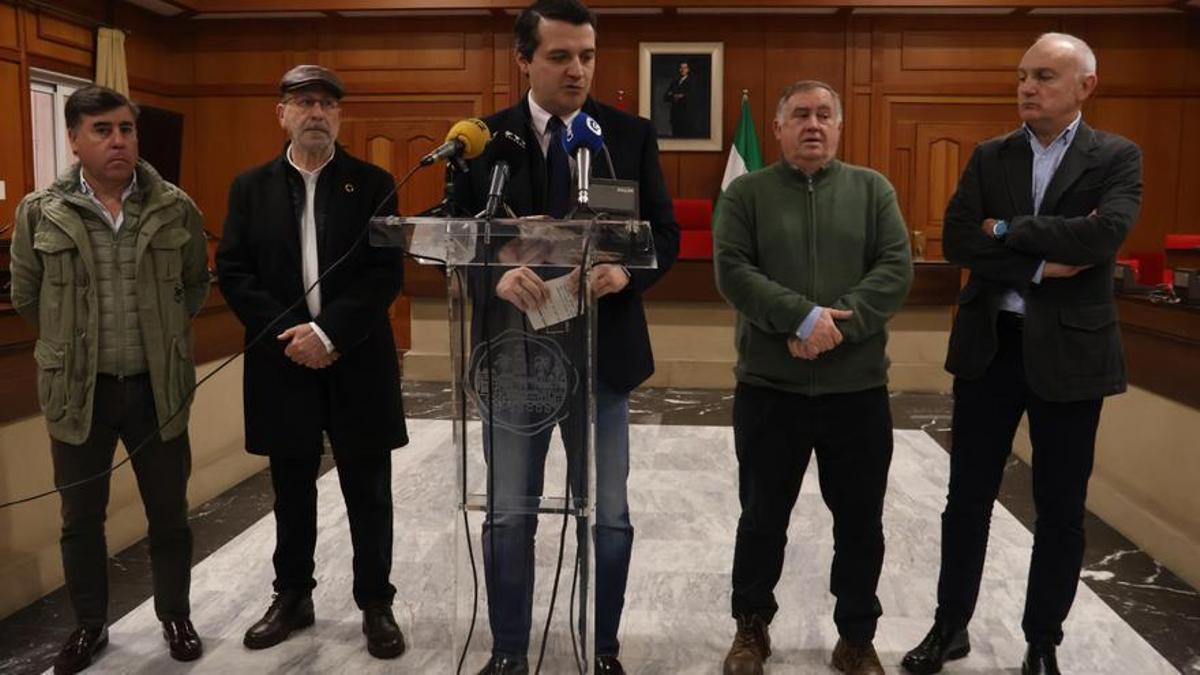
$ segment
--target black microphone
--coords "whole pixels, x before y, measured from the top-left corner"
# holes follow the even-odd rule
[[[490,183],[483,218],[492,219],[500,207],[509,179],[522,170],[527,157],[527,145],[519,134],[510,130],[499,131],[492,137],[487,152],[492,160]]]
[[[474,118],[462,120],[454,124],[448,132],[444,143],[420,159],[420,166],[427,166],[439,160],[454,158],[460,156],[464,159],[473,159],[482,153],[488,141],[489,131],[485,123],[481,120]]]

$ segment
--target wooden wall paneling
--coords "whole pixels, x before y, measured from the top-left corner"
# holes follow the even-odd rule
[[[131,87],[171,96],[190,97],[194,66],[190,26],[171,21],[151,14],[132,5],[123,2],[116,4],[114,23],[128,31],[125,43],[127,65]]]
[[[267,161],[281,152],[286,136],[279,126],[275,108],[278,98],[272,97],[197,97],[194,101],[192,118],[185,120],[185,127],[194,126],[195,190],[191,194],[204,214],[208,230],[219,237],[222,231],[227,209],[228,192],[233,180],[238,174]]]
[[[471,93],[446,95],[402,94],[382,96],[358,96],[351,91],[343,102],[342,119],[419,119],[444,118],[452,122],[467,117],[484,115],[484,95]]]
[[[1188,21],[1163,21],[1158,17],[1134,16],[1108,17],[1075,18],[1064,20],[1063,28],[1088,42],[1095,54],[1100,85],[1097,94],[1101,97],[1115,93],[1128,94],[1146,93],[1150,91],[1179,90],[1186,86],[1188,54]]]
[[[9,308],[0,312],[0,424],[34,414],[38,411],[36,363],[32,355],[36,337],[31,325]]]
[[[618,90],[623,90],[628,112],[636,115],[638,110],[638,77],[639,65],[638,42],[659,39],[647,37],[639,38],[639,34],[645,31],[647,22],[643,19],[640,25],[635,18],[614,16],[602,16],[599,21],[597,35],[597,55],[591,91],[592,98],[610,105],[615,105],[618,100]],[[519,88],[522,94],[527,91],[528,82],[515,65],[515,56],[510,53],[520,83]],[[511,34],[512,27],[510,23],[507,30]],[[707,39],[696,36],[696,40]]]
[[[889,96],[884,99],[877,131],[881,144],[880,155],[887,158],[885,166],[875,166],[888,176],[896,188],[900,205],[910,231],[923,233],[926,242],[925,258],[941,259],[942,222],[945,207],[974,148],[979,142],[1004,133],[1015,126],[1015,111],[1008,100],[979,97],[917,97]]]
[[[1192,14],[1185,19],[1188,26],[1188,60],[1185,68],[1186,78],[1186,86],[1192,91],[1200,89],[1200,15]]]
[[[1024,52],[1040,34],[1058,29],[1058,19],[1050,17],[976,17],[966,20],[962,17],[877,17],[874,23],[874,60],[873,77],[875,81],[907,84],[929,91],[941,91],[940,87],[949,84],[967,85],[977,90],[982,85],[1015,86],[1015,71]]]
[[[1182,131],[1179,147],[1180,167],[1178,178],[1176,205],[1176,217],[1171,231],[1178,233],[1200,233],[1200,189],[1196,189],[1200,184],[1200,98],[1190,98],[1183,101]]]
[[[341,136],[352,154],[385,168],[399,181],[411,168],[417,165],[421,157],[440,144],[454,120],[450,119],[348,119],[343,122]],[[444,184],[444,165],[440,163],[418,171],[399,192],[399,213],[405,215],[413,215],[435,205],[442,199]]]
[[[389,317],[397,349],[403,351],[411,347],[411,306],[408,298],[401,295],[397,297],[389,307]],[[392,139],[381,135],[366,139],[365,147],[360,157],[392,174],[396,172],[394,167],[395,143]],[[360,138],[365,135],[351,124],[355,145],[356,150]]]
[[[780,154],[773,132],[773,123],[779,97],[785,87],[799,80],[821,80],[835,88],[845,101],[847,88],[846,19],[840,16],[781,16],[766,25],[764,58],[764,107],[761,125],[766,127],[762,137],[764,162],[771,163],[779,160]]]
[[[193,80],[199,95],[228,95],[238,93],[277,94],[279,77],[295,64],[316,62],[315,41],[311,22],[294,20],[288,21],[246,20],[236,21],[191,22],[194,48],[193,63]]]
[[[0,4],[0,47],[16,50],[20,48],[18,36],[18,13],[15,6],[4,4]]]
[[[1139,145],[1143,153],[1143,191],[1140,218],[1121,249],[1125,253],[1155,251],[1162,250],[1164,234],[1175,231],[1180,172],[1183,101],[1178,98],[1109,97],[1099,99],[1086,108],[1083,116],[1091,126],[1125,136]],[[1188,188],[1195,192],[1195,184]]]
[[[84,68],[94,68],[95,33],[93,29],[75,24],[44,13],[32,11],[24,11],[25,47],[29,54],[36,55]]]
[[[23,86],[20,64],[0,60],[0,110],[6,111],[0,118],[0,138],[4,138],[6,150],[0,154],[0,179],[6,182],[6,199],[0,202],[0,230],[12,222],[17,205],[28,189],[27,154],[23,146],[31,143],[29,132],[25,131],[28,102],[27,88]],[[0,237],[8,238],[12,234],[6,233]]]
[[[867,166],[870,161],[871,109],[872,90],[871,81],[871,21],[869,17],[857,17],[851,16],[846,27],[846,70],[845,89],[842,93],[844,109],[842,143],[840,157],[849,162]]]
[[[461,93],[465,91],[482,92],[491,87],[492,62],[489,20],[457,16],[451,32],[443,19],[402,19],[344,20],[324,22],[316,33],[317,57],[319,62],[338,71],[352,93],[381,92]]]
[[[484,113],[489,114],[508,107],[516,100],[522,90],[522,85],[515,62],[514,42],[510,22],[503,22],[493,19],[490,31],[492,39],[492,71],[491,96]]]

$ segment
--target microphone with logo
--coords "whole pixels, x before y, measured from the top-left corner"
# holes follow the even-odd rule
[[[575,156],[577,169],[576,181],[578,205],[584,207],[588,207],[592,154],[601,150],[604,146],[602,131],[598,121],[581,111],[575,117],[562,135],[562,145],[567,154]]]
[[[519,134],[511,130],[498,131],[492,138],[487,153],[491,160],[491,173],[486,205],[481,217],[490,219],[495,216],[501,205],[510,178],[522,170],[527,157],[527,145]]]
[[[480,155],[489,141],[490,133],[486,124],[481,119],[471,118],[458,121],[451,127],[446,136],[443,144],[421,158],[420,165],[427,166],[443,159],[472,159]]]

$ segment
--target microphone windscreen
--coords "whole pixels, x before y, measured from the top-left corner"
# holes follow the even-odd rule
[[[517,133],[508,129],[495,132],[488,147],[488,153],[490,157],[490,164],[503,161],[508,164],[511,176],[522,170],[527,160],[527,146],[523,138]]]
[[[464,147],[463,154],[463,159],[472,159],[480,155],[488,143],[491,134],[487,126],[482,120],[475,118],[468,118],[455,123],[447,133],[446,141],[452,141],[456,139],[462,142]]]
[[[602,131],[598,121],[581,111],[575,117],[562,135],[562,144],[568,154],[574,154],[579,147],[587,147],[593,152],[598,152],[604,145]]]

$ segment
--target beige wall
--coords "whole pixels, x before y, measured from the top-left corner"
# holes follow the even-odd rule
[[[649,302],[645,305],[657,371],[644,386],[690,388],[730,388],[734,386],[733,368],[736,358],[733,340],[734,311],[723,303],[681,302]],[[913,307],[904,309],[892,320],[888,352],[892,361],[891,388],[899,391],[948,392],[951,378],[942,369],[951,321],[949,309],[938,307]],[[449,344],[446,306],[444,300],[415,298],[412,304],[412,349],[405,357],[405,379],[417,381],[447,381],[449,377]]]
[[[188,496],[192,508],[212,498],[266,466],[265,460],[243,452],[241,365],[240,360],[221,371],[199,390],[192,411],[190,430],[193,464]],[[52,496],[0,511],[0,619],[61,586],[63,580],[58,540],[60,499]],[[49,489],[53,484],[53,471],[43,417],[37,416],[0,426],[0,503]],[[132,470],[127,464],[113,474],[106,532],[109,551],[115,553],[146,536],[146,523]],[[215,361],[197,369],[201,378],[219,365]],[[124,457],[124,450],[118,450],[118,457]]]
[[[1105,400],[1097,439],[1094,471],[1089,484],[1088,509],[1194,587],[1200,587],[1200,484],[1200,412],[1137,387],[1130,387],[1128,392]],[[1014,450],[1028,464],[1031,455],[1026,424],[1024,420]]]

